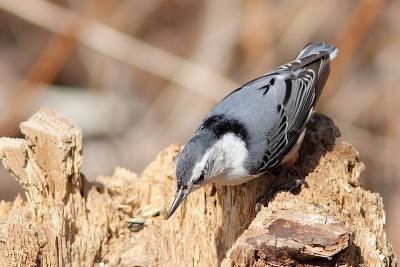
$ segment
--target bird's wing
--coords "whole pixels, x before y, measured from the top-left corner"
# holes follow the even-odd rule
[[[329,74],[330,53],[326,50],[322,50],[288,63],[265,75],[263,78],[270,76],[269,86],[262,87],[266,90],[265,97],[268,97],[268,91],[278,90],[282,96],[277,103],[277,120],[273,128],[267,135],[267,147],[262,162],[254,172],[259,173],[263,172],[281,163],[284,158],[290,151],[296,143],[299,137],[305,129],[305,125],[311,114],[314,106],[321,92]]]

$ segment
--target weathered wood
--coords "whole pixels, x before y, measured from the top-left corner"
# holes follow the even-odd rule
[[[175,194],[174,160],[181,149],[181,145],[173,145],[159,154],[156,160],[150,164],[140,176],[122,168],[117,168],[113,177],[98,177],[95,182],[89,183],[79,172],[82,162],[82,133],[77,127],[53,110],[44,108],[20,126],[27,139],[0,138],[0,155],[6,168],[20,181],[26,191],[27,201],[17,198],[14,203],[0,202],[0,266],[7,266],[121,266],[294,266],[336,266],[395,266],[395,259],[384,230],[385,218],[382,201],[378,194],[366,191],[360,186],[359,179],[363,167],[354,148],[345,143],[334,146],[334,141],[339,132],[330,119],[320,114],[315,114],[310,121],[297,167],[300,173],[288,174],[288,179],[298,176],[305,178],[310,186],[295,193],[280,192],[257,214],[255,210],[255,198],[267,190],[272,177],[267,175],[239,186],[231,187],[210,185],[193,192],[169,220],[164,218]]]
[[[82,176],[79,171],[82,165],[82,131],[61,115],[48,108],[42,108],[39,112],[32,116],[28,121],[21,123],[21,131],[25,135],[25,139],[0,138],[0,156],[6,169],[10,171],[22,185],[25,190],[27,201],[22,207],[16,203],[12,209],[5,225],[5,245],[0,248],[0,258],[7,261],[6,267],[13,263],[19,267],[18,262],[25,259],[18,256],[23,252],[27,255],[27,261],[44,266],[90,266],[105,244],[109,235],[110,224],[114,221],[119,221],[111,205],[112,201],[109,195],[105,193],[101,193]],[[19,242],[19,237],[24,237],[26,242]],[[38,244],[36,248],[25,244]]]

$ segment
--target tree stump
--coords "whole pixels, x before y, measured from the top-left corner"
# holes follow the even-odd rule
[[[307,133],[300,152],[300,160],[296,163],[299,173],[288,174],[287,180],[299,175],[307,181],[309,188],[303,188],[294,193],[280,192],[260,212],[255,213],[255,199],[268,189],[272,176],[266,175],[239,186],[230,187],[210,185],[193,192],[170,219],[166,221],[165,216],[175,194],[174,160],[182,147],[176,144],[172,145],[160,154],[139,176],[125,169],[117,167],[112,177],[100,177],[89,183],[80,171],[82,164],[82,131],[67,119],[50,108],[43,108],[26,122],[21,123],[21,130],[26,139],[0,138],[0,156],[4,165],[22,185],[25,191],[26,200],[19,196],[13,203],[0,202],[0,266],[238,266],[396,266],[396,260],[384,231],[385,215],[381,197],[362,188],[358,180],[364,167],[359,160],[357,151],[349,144],[334,145],[335,139],[340,133],[331,120],[323,114],[314,114],[307,126]]]

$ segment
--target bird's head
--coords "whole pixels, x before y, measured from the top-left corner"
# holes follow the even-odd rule
[[[182,202],[190,193],[208,183],[211,182],[211,178],[215,175],[212,169],[213,167],[213,154],[210,148],[213,142],[213,136],[203,132],[203,133],[194,135],[191,140],[187,143],[182,151],[177,158],[175,167],[177,183],[177,191],[175,199],[171,207],[167,219],[172,215]]]
[[[168,217],[169,218],[189,194],[195,190],[211,182],[234,185],[244,181],[236,179],[249,174],[244,165],[248,152],[246,142],[247,136],[247,132],[243,125],[234,119],[227,120],[223,115],[215,115],[206,119],[189,141],[177,158],[176,163],[177,194],[169,212]]]

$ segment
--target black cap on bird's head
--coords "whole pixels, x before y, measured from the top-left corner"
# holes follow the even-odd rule
[[[206,178],[207,174],[205,168],[208,159],[206,153],[206,152],[212,145],[215,137],[211,134],[203,131],[201,134],[195,134],[187,144],[179,155],[176,160],[176,166],[177,192],[173,203],[168,214],[167,219],[171,216],[189,194],[196,189],[207,183]]]

